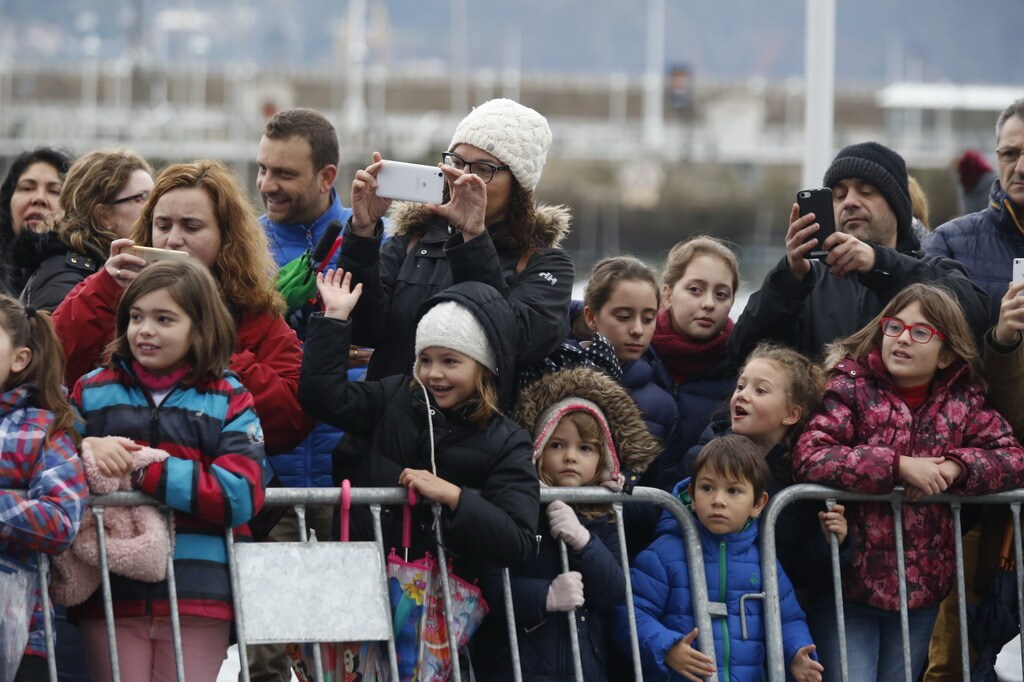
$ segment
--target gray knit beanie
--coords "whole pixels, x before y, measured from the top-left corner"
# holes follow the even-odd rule
[[[444,301],[430,308],[423,316],[417,325],[415,341],[415,358],[417,363],[420,354],[425,348],[434,347],[448,348],[463,353],[498,374],[497,359],[485,330],[480,322],[469,309],[453,301]]]
[[[856,178],[869,182],[879,190],[891,208],[897,220],[897,231],[900,236],[906,234],[911,230],[912,218],[912,208],[908,184],[908,173],[905,161],[897,152],[876,142],[868,142],[846,146],[839,152],[825,173],[823,185],[830,188],[843,179]]]
[[[536,111],[509,99],[493,99],[475,108],[459,123],[448,149],[452,151],[458,144],[468,144],[490,153],[508,167],[524,190],[534,191],[538,184],[551,142],[552,136],[546,118]]]

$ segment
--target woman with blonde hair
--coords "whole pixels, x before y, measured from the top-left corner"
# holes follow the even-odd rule
[[[205,160],[171,165],[160,174],[130,237],[113,240],[106,264],[72,291],[54,313],[54,322],[68,357],[67,383],[71,385],[86,372],[104,363],[103,352],[113,335],[115,311],[124,289],[148,263],[128,250],[133,244],[186,253],[206,266],[212,274],[233,317],[237,331],[236,346],[229,365],[252,395],[267,438],[266,448],[269,454],[284,453],[299,443],[313,425],[298,406],[297,393],[302,351],[296,336],[282,317],[284,304],[275,287],[275,267],[265,234],[234,172],[217,160]]]
[[[135,151],[127,149],[92,151],[77,160],[68,171],[58,200],[62,214],[53,230],[38,233],[25,229],[18,234],[12,246],[12,257],[25,268],[29,277],[20,297],[23,304],[52,311],[77,284],[97,270],[106,258],[111,242],[119,237],[127,237],[138,218],[153,186],[152,169],[147,161]]]

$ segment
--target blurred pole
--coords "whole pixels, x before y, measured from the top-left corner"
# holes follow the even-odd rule
[[[520,28],[516,26],[506,31],[504,58],[501,81],[501,96],[512,100],[519,101],[520,97],[522,58],[522,37]]]
[[[350,133],[362,134],[365,130],[367,123],[365,96],[365,77],[366,57],[368,50],[366,38],[367,26],[367,0],[350,0],[347,22],[348,34],[345,92],[345,99],[343,107],[344,123],[346,130]]]
[[[468,113],[469,106],[468,79],[468,48],[467,44],[468,36],[466,0],[451,0],[451,39],[452,80],[451,103],[453,115],[459,120]]]
[[[657,148],[662,145],[664,134],[663,107],[665,54],[665,0],[648,0],[646,73],[644,79],[643,116],[643,141],[649,148]]]
[[[833,156],[834,136],[835,16],[835,0],[806,0],[805,71],[806,81],[805,98],[805,138],[803,149],[802,187],[817,187]]]

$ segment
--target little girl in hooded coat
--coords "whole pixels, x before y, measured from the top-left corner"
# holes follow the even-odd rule
[[[566,612],[575,611],[584,679],[595,681],[611,680],[609,654],[616,652],[609,639],[611,610],[626,598],[617,526],[609,505],[569,505],[556,500],[541,511],[538,523],[538,551],[519,568],[509,571],[523,679],[556,681],[573,678],[574,666]],[[578,486],[599,485],[619,492],[624,484],[620,465],[641,473],[661,452],[660,444],[649,432],[641,413],[622,386],[602,373],[582,366],[550,373],[523,390],[512,417],[529,428],[534,438],[534,460],[543,486]],[[491,612],[475,639],[478,649],[489,653],[486,658],[474,660],[474,670],[480,679],[513,680],[500,570],[490,568],[482,584]],[[558,540],[566,542],[570,572],[563,574]]]

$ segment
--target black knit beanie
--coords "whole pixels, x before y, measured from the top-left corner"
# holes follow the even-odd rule
[[[898,240],[912,230],[912,209],[908,183],[908,174],[905,161],[898,153],[876,142],[868,142],[846,146],[839,152],[825,173],[823,184],[830,188],[843,179],[856,178],[869,182],[882,193],[897,219]]]

